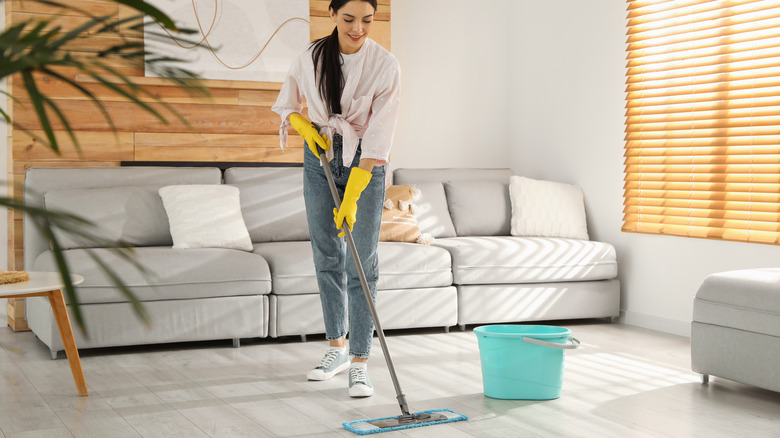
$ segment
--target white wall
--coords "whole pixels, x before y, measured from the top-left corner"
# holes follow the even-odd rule
[[[508,152],[512,166],[518,173],[533,177],[580,184],[585,192],[589,231],[592,238],[612,243],[617,249],[622,290],[622,307],[627,323],[684,335],[689,334],[693,297],[703,278],[712,273],[725,270],[777,266],[780,250],[777,246],[628,233],[621,232],[622,202],[625,57],[625,2],[613,0],[524,0],[512,3],[512,14],[515,24],[510,33],[512,98],[516,105],[511,110],[520,144]]]
[[[393,167],[508,167],[506,160],[510,146],[506,141],[509,101],[506,85],[509,79],[509,41],[506,36],[510,18],[507,12],[513,0],[493,0],[482,2],[459,0],[392,0],[392,50],[399,60],[402,70],[402,105],[391,156]]]

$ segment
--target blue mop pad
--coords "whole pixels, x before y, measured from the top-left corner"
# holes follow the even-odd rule
[[[391,431],[454,422],[468,420],[468,416],[446,409],[431,410],[423,411],[412,414],[416,417],[422,414],[437,414],[445,418],[437,420],[413,422],[409,424],[402,424],[395,426],[383,427],[372,424],[375,422],[381,422],[384,420],[391,420],[398,419],[398,416],[381,418],[366,420],[360,420],[343,423],[343,427],[347,430],[362,435],[374,434]]]

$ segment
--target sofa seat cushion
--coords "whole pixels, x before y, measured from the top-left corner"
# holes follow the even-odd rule
[[[169,247],[135,247],[136,258],[147,271],[145,275],[115,253],[106,249],[77,249],[64,251],[71,272],[84,276],[85,281],[77,287],[79,300],[83,303],[104,303],[129,301],[115,287],[90,255],[89,250],[106,264],[115,270],[140,301],[187,299],[248,295],[263,295],[271,292],[271,277],[268,265],[264,259],[256,254],[237,250],[218,248],[176,249]],[[40,271],[57,271],[51,251],[46,251],[36,259],[31,270]]]
[[[448,286],[452,285],[451,257],[448,251],[438,247],[411,243],[397,242],[380,242],[378,250],[379,254],[379,276],[378,290],[399,289],[426,288]]]
[[[315,275],[312,250],[310,241],[286,241],[284,242],[273,242],[255,243],[253,252],[261,256],[268,262],[272,277],[272,288],[275,295],[319,293]]]
[[[452,285],[450,256],[447,251],[437,247],[400,242],[380,242],[378,247],[379,257],[379,280],[377,286],[378,290],[438,287]],[[319,292],[315,272],[311,244],[308,240],[297,242],[271,242],[255,244],[254,253],[258,254],[268,261],[273,277],[273,294],[279,295],[314,294]]]
[[[482,237],[459,237],[434,240],[432,245],[447,249],[451,253],[454,283],[459,285],[480,284],[537,283],[544,282],[580,281],[610,279],[617,276],[616,256],[614,247],[606,243],[573,239],[536,237],[484,236]]]
[[[702,283],[697,292],[694,303],[693,321],[780,337],[780,268],[764,268],[723,272],[708,276]]]

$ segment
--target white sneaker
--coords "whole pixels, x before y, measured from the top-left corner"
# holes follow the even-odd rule
[[[349,371],[349,393],[350,397],[367,397],[373,395],[374,389],[368,376],[366,363],[356,362],[351,364]]]
[[[307,379],[310,380],[320,381],[329,379],[348,368],[350,363],[346,348],[341,348],[335,347],[328,350],[318,366],[311,370],[307,374]]]

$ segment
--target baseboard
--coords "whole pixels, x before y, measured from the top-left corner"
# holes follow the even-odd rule
[[[681,321],[639,313],[621,310],[620,315],[620,321],[630,325],[636,326],[649,329],[686,337],[690,338],[691,332],[690,321]]]

